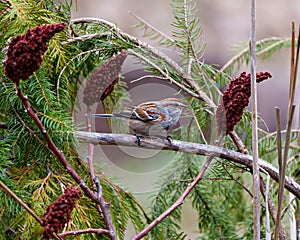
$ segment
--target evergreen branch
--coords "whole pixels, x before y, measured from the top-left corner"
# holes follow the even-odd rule
[[[81,42],[91,39],[98,37],[106,37],[110,34],[106,33],[104,33],[98,34],[100,33],[96,33],[92,34],[88,34],[76,37],[72,37],[66,41],[61,42],[62,45],[67,44],[68,44],[79,41],[80,42]]]
[[[279,48],[279,49],[285,44],[290,42],[292,40],[289,38],[283,38],[285,39],[278,38],[278,40],[266,47],[261,50],[260,49],[257,53],[257,57],[260,58],[264,58],[265,55],[270,55],[270,53],[272,53]],[[276,39],[277,38],[273,38],[274,39]],[[271,37],[271,41],[272,39]]]
[[[166,45],[170,46],[175,44],[175,41],[169,36],[159,30],[150,24],[140,17],[135,14],[131,11],[128,12],[133,16],[139,21],[140,21],[140,24],[136,25],[138,27],[143,27],[145,32],[144,31],[144,36],[149,36],[151,40],[152,39],[157,39],[158,37],[159,36],[161,37],[160,41],[158,43],[162,45]],[[152,33],[156,33],[156,35],[155,35]],[[149,28],[150,30],[150,31],[148,30]],[[163,42],[161,41],[164,40]],[[156,36],[157,34],[158,36]]]
[[[37,199],[40,197],[41,193],[42,192],[45,185],[50,178],[52,174],[52,172],[49,168],[49,166],[46,166],[48,171],[48,174],[47,175],[43,180],[41,184],[40,188],[37,189],[37,193],[38,191],[36,198]]]
[[[204,51],[205,47],[205,43],[203,43],[201,38],[202,34],[202,30],[200,25],[199,20],[196,15],[196,1],[190,0],[172,0],[173,13],[176,18],[172,25],[182,31],[174,32],[173,35],[176,39],[175,42],[177,47],[183,52],[182,59],[185,60],[187,67],[184,67],[186,71],[187,76],[189,76],[185,81],[197,92],[201,91],[199,85],[205,85],[205,89],[207,90],[210,99],[213,99],[213,96],[209,83],[220,96],[221,92],[216,85],[216,82],[212,80],[211,73],[211,69],[215,74],[219,70],[210,68],[210,66],[205,64],[200,60]],[[201,84],[197,81],[192,76],[202,79]],[[205,75],[209,75],[208,79]]]
[[[28,100],[28,97],[24,95],[21,88],[20,82],[19,80],[15,82],[17,90],[17,94],[20,99],[25,107],[27,114],[33,119],[37,126],[44,136],[44,137],[48,144],[48,147],[66,169],[73,179],[77,182],[86,195],[96,203],[100,205],[104,217],[104,221],[110,233],[110,238],[113,240],[118,240],[116,233],[115,227],[113,226],[111,217],[109,209],[110,204],[105,202],[103,196],[99,199],[95,193],[88,187],[77,173],[71,166],[68,162],[63,152],[59,150],[48,134],[46,129],[38,117],[33,110]]]
[[[253,195],[249,189],[236,179],[234,177],[226,168],[222,163],[222,166],[225,171],[229,176],[231,178],[228,180],[232,180],[243,189],[253,198]]]
[[[95,18],[88,17],[84,18],[79,18],[71,20],[72,23],[75,24],[83,23],[96,22],[109,29],[116,34],[116,36],[120,38],[124,41],[124,39],[122,38],[128,39],[135,45],[133,46],[144,49],[148,51],[159,59],[160,59],[171,67],[180,77],[183,80],[189,84],[192,84],[192,86],[197,93],[197,98],[207,103],[209,106],[214,107],[216,106],[212,100],[206,94],[206,93],[201,90],[194,81],[188,76],[187,75],[181,67],[173,60],[160,51],[159,51],[147,43],[144,42],[122,31],[118,28],[117,29],[116,25],[106,20],[99,18]]]
[[[269,133],[260,139],[259,138],[259,142],[261,142],[269,138],[271,138],[277,135],[278,134],[275,130],[274,132]],[[293,128],[292,133],[300,133],[300,129],[294,129]],[[281,134],[283,135],[287,133],[287,130],[281,130],[280,133]]]
[[[256,42],[257,53],[257,57],[261,57],[267,54],[269,54],[275,50],[279,47],[279,48],[292,39],[288,38],[284,38],[284,39],[276,37],[272,37],[270,38],[266,38]],[[228,73],[228,70],[232,68],[234,65],[244,61],[248,62],[249,47],[247,46],[241,50],[226,63],[224,65],[220,70],[220,72],[224,73]]]
[[[125,191],[124,190],[125,195],[130,199],[137,205],[138,209],[140,209],[144,216],[148,223],[149,221],[150,223],[150,219],[146,212],[146,211],[143,207],[129,192]]]
[[[189,1],[185,0],[183,2],[183,23],[188,44],[187,51],[188,51],[187,55],[192,58],[194,59],[197,68],[199,73],[203,72],[202,71],[202,68],[198,57],[199,51],[196,50],[195,44],[196,40],[197,40],[195,36],[200,37],[201,37],[201,28],[198,26],[197,28],[197,23],[199,22],[194,20],[196,19],[192,19],[195,21],[191,22],[190,23],[189,17],[193,16],[195,14],[192,14],[189,5],[188,7],[188,2]],[[209,87],[207,83],[204,78],[204,82],[206,86],[206,88],[209,92],[211,100],[212,98],[212,94]],[[211,80],[209,80],[212,85],[217,89],[217,92],[221,94],[220,90],[219,90]],[[191,82],[192,86],[197,86],[196,90],[199,91],[199,85]],[[193,60],[191,59],[189,60],[190,64],[190,69],[192,64]]]
[[[21,199],[15,194],[11,191],[9,187],[7,187],[0,179],[0,186],[6,193],[17,201],[31,216],[37,220],[41,226],[43,226],[43,222],[42,221],[34,212],[26,203],[24,203],[22,199]]]
[[[50,103],[48,98],[47,97],[45,93],[45,90],[42,85],[39,79],[40,78],[38,78],[36,73],[33,74],[39,87],[39,89],[43,96],[43,98],[48,106],[49,107],[50,107]]]
[[[184,85],[179,82],[175,81],[174,80],[168,73],[164,71],[157,65],[153,62],[152,61],[131,49],[127,49],[128,53],[133,55],[137,57],[151,66],[160,72],[160,73],[164,78],[161,79],[166,79],[170,81],[170,82],[174,84],[181,89],[186,92],[193,97],[198,98],[199,98],[199,95],[195,93],[188,88]]]
[[[224,159],[243,165],[252,169],[253,159],[251,155],[245,154],[232,150],[211,145],[200,144],[196,143],[173,140],[171,144],[166,140],[162,141],[157,139],[143,138],[145,139],[141,139],[141,147],[149,149],[156,149],[176,151],[181,152],[199,155],[210,156],[218,157]],[[124,146],[137,147],[136,141],[136,137],[134,135],[122,134],[94,133],[96,132],[91,133],[80,131],[75,131],[75,133],[81,140],[85,142],[89,142],[94,144],[107,145],[119,145]],[[269,174],[271,178],[277,182],[279,181],[279,173],[277,169],[271,164],[263,159],[258,159],[259,167],[265,170]],[[289,192],[293,193],[296,197],[300,199],[300,185],[291,178],[287,176],[285,178],[285,187]]]
[[[22,124],[30,133],[31,135],[32,133],[32,137],[33,135],[35,139],[39,141],[40,144],[49,150],[50,150],[49,147],[48,145],[47,147],[47,143],[46,145],[40,137],[39,139],[39,137],[34,130],[33,130],[25,123],[20,115],[16,109],[13,109],[14,112]]]
[[[212,210],[208,203],[206,201],[201,194],[197,191],[195,191],[197,199],[198,197],[199,199],[204,206],[207,212],[209,212],[213,221],[214,225],[218,228],[218,235],[219,239],[220,239],[224,238],[222,236],[222,230],[220,225],[217,220],[216,216],[214,215]]]
[[[92,49],[92,50],[81,52],[77,55],[75,56],[71,59],[69,61],[62,69],[58,77],[57,82],[56,91],[57,89],[57,100],[59,104],[60,102],[60,95],[59,91],[60,87],[60,81],[64,72],[67,68],[69,64],[75,60],[77,58],[83,55],[90,53],[96,52],[102,50],[100,49]]]
[[[65,232],[57,235],[58,237],[63,238],[69,235],[71,235],[75,236],[83,234],[94,233],[98,235],[100,235],[104,234],[110,236],[110,231],[105,229],[85,229],[83,230],[78,230]]]
[[[23,176],[27,176],[25,175],[31,171],[29,170],[33,170],[32,169],[39,161],[39,159],[36,160],[27,167],[26,166],[25,170],[19,178],[17,182],[16,183],[17,185],[20,184],[21,180],[25,177]]]

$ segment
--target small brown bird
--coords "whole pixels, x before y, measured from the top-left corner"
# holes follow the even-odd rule
[[[168,130],[177,123],[184,109],[188,107],[180,100],[176,98],[167,98],[162,100],[156,101],[145,102],[133,107],[131,107],[122,112],[120,112],[109,114],[86,114],[87,117],[112,118],[112,117],[123,118],[129,119],[129,127],[135,134],[137,138],[137,142],[140,146],[140,139],[139,134],[143,136],[160,136]],[[167,138],[170,142],[170,138],[168,135]]]

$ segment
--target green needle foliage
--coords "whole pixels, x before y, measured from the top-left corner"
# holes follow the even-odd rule
[[[143,28],[147,36],[158,44],[176,50],[180,59],[179,64],[159,50],[120,30],[114,23],[101,19],[70,19],[70,7],[77,2],[72,1],[0,0],[0,61],[4,61],[11,38],[24,33],[30,28],[40,25],[65,22],[68,28],[53,37],[49,43],[40,69],[33,74],[28,81],[21,81],[22,90],[53,141],[64,154],[71,165],[89,187],[96,191],[91,181],[87,164],[77,153],[78,140],[74,133],[81,125],[75,124],[74,112],[83,107],[78,100],[79,91],[94,70],[121,51],[125,51],[145,66],[146,70],[173,84],[186,96],[190,106],[192,119],[188,124],[173,132],[174,138],[195,143],[215,144],[216,134],[215,111],[222,95],[221,91],[229,81],[233,72],[249,61],[249,53],[246,44],[240,46],[235,56],[220,70],[202,61],[205,45],[202,40],[202,30],[197,14],[196,0],[171,0],[174,17],[172,25],[173,32],[171,36],[166,35],[142,19],[136,16],[139,21],[136,27]],[[76,184],[50,150],[44,137],[26,111],[20,99],[16,94],[15,84],[5,76],[2,64],[0,70],[0,122],[5,122],[7,127],[0,129],[0,180],[32,209],[41,219],[47,207],[58,198],[66,187]],[[198,239],[252,239],[252,217],[251,170],[241,164],[236,164],[216,157],[201,181],[192,191],[187,199],[198,214]],[[196,155],[179,153],[158,182],[159,191],[152,198],[152,205],[147,213],[134,196],[117,185],[117,180],[111,180],[102,173],[98,176],[103,190],[103,196],[110,205],[111,218],[119,238],[124,239],[129,223],[133,225],[136,234],[172,205],[198,174],[204,162],[204,157]],[[0,190],[0,239],[41,239],[43,228],[23,207],[4,192]],[[86,196],[82,196],[72,213],[72,219],[66,226],[64,231],[93,228],[107,228],[103,215],[96,208],[94,203]],[[187,239],[187,234],[181,226],[182,208],[179,207],[150,232],[146,239]],[[259,156],[277,168],[277,135],[261,130],[259,134]],[[257,55],[263,60],[270,59],[272,53],[284,47],[290,47],[290,39],[268,38],[257,42]],[[299,175],[299,131],[293,131],[291,139],[288,167],[288,175]],[[251,114],[246,111],[235,130],[247,149],[251,149]],[[105,110],[109,113],[119,98],[126,96],[126,87],[121,78],[114,91],[103,103]],[[79,236],[69,236],[65,239],[109,239],[108,235],[84,234]],[[226,135],[223,147],[235,150],[236,146],[230,137]],[[269,193],[275,203],[278,190],[276,182],[271,182],[272,187]],[[283,218],[285,228],[288,216],[285,211]],[[286,209],[290,206],[287,198],[284,202]],[[263,214],[267,209],[263,208]]]

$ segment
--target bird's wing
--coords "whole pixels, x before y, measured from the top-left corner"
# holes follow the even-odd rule
[[[134,108],[132,114],[132,119],[137,119],[143,121],[155,121],[159,120],[162,116],[161,117],[161,112],[154,104],[152,105],[148,104],[147,106],[140,105]]]

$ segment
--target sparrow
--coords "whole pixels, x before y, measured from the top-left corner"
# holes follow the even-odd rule
[[[140,143],[140,135],[145,136],[160,136],[168,130],[177,123],[184,109],[188,106],[180,100],[176,98],[167,98],[162,100],[157,101],[153,101],[142,103],[136,106],[128,108],[124,111],[110,114],[86,114],[86,117],[105,118],[124,118],[129,120],[129,129],[133,131],[137,139],[138,146]],[[167,136],[168,141],[171,142],[171,137]]]

